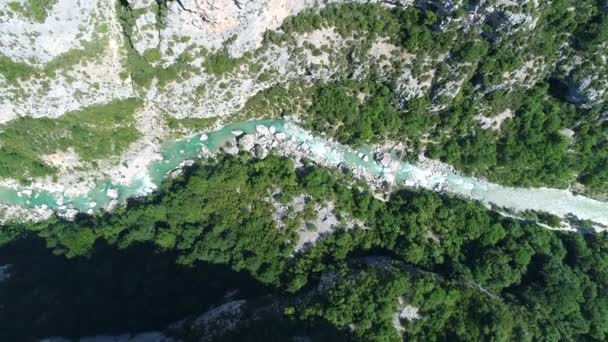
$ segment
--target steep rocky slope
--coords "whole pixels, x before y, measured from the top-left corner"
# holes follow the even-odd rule
[[[608,108],[608,4],[601,0],[0,0],[0,341],[59,341],[91,335],[82,341],[205,341],[209,340],[450,341],[602,341],[608,339]]]
[[[305,0],[207,1],[203,0],[163,1],[53,1],[33,13],[35,1],[7,1],[0,14],[0,121],[9,128],[17,117],[60,119],[65,114],[136,97],[142,101],[131,125],[141,137],[127,148],[116,149],[98,160],[115,179],[125,178],[158,156],[160,142],[219,124],[255,117],[287,116],[298,119],[307,117],[317,88],[342,80],[383,83],[391,90],[391,103],[411,127],[403,137],[414,151],[430,151],[433,157],[452,163],[466,172],[477,173],[507,184],[530,185],[499,173],[502,147],[496,147],[498,165],[490,159],[477,166],[478,157],[452,156],[446,147],[456,143],[461,151],[472,150],[466,142],[488,136],[499,140],[508,135],[504,128],[521,116],[517,110],[525,93],[547,84],[549,93],[585,112],[578,117],[560,118],[559,129],[569,135],[576,149],[599,150],[604,142],[582,143],[586,123],[600,125],[605,116],[606,44],[601,41],[606,24],[605,8],[597,2],[493,1],[319,1]],[[28,163],[21,163],[23,177],[51,189],[55,183],[74,191],[75,178],[84,178],[84,185],[101,176],[90,159],[67,171],[49,162],[48,153],[29,147],[27,159],[54,169],[55,178],[40,179]],[[579,162],[556,180],[535,180],[531,185],[572,186],[583,191],[601,188],[603,157],[590,162]],[[22,147],[0,150],[0,159],[22,160]],[[465,109],[469,118],[456,118],[463,105],[462,98],[469,99]],[[71,151],[68,141],[55,152],[61,155]],[[365,91],[359,93],[360,103],[373,96]],[[87,125],[102,125],[89,117]],[[111,138],[101,144],[117,145]],[[52,121],[42,123],[51,131]],[[451,127],[459,119],[461,128]],[[432,151],[440,143],[442,152]],[[604,190],[591,191],[599,197]]]

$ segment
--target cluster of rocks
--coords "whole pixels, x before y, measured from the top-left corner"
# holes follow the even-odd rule
[[[454,167],[450,165],[434,159],[430,159],[421,154],[420,154],[417,161],[416,165],[422,169],[427,170],[434,174],[448,174],[446,173],[460,174]]]
[[[269,151],[275,149],[277,154],[295,159],[297,165],[303,160],[308,160],[324,166],[346,168],[356,177],[365,181],[373,187],[379,188],[385,185],[394,183],[396,172],[401,164],[393,156],[393,150],[381,149],[370,155],[362,152],[354,151],[363,162],[369,162],[371,155],[376,163],[384,169],[382,175],[375,175],[364,165],[348,165],[341,160],[328,160],[324,152],[337,151],[346,148],[329,139],[320,144],[311,136],[304,135],[298,139],[292,133],[289,137],[285,132],[279,132],[272,126],[257,125],[255,132],[250,134],[239,130],[231,131],[236,138],[236,144],[231,144],[224,148],[224,152],[235,154],[240,150],[254,153],[257,158],[263,159],[268,155]],[[315,145],[315,150],[311,150],[311,145]]]
[[[58,216],[68,220],[73,220],[80,211],[75,207],[73,203],[66,202],[65,196],[61,195],[56,198],[57,207],[55,210],[51,209],[48,205],[44,204],[35,206],[34,210],[51,213],[55,212]],[[120,193],[118,189],[110,187],[106,191],[106,195],[110,200],[103,210],[110,211],[117,207],[119,203],[119,197]],[[94,214],[96,209],[100,208],[99,204],[93,201],[88,204],[88,208],[85,212],[90,215]]]
[[[167,176],[171,178],[176,178],[181,175],[182,175],[185,168],[194,165],[195,161],[192,159],[188,159],[186,160],[181,162],[175,169],[170,172],[169,172]],[[202,153],[200,156],[202,157]]]
[[[268,127],[264,125],[257,125],[255,133],[251,134],[247,134],[241,131],[231,131],[237,138],[237,146],[243,150],[254,153],[256,157],[262,159],[266,157],[271,149],[281,145],[282,149],[287,146],[283,143],[287,141],[287,137],[285,133],[276,131],[276,127],[272,126]],[[307,150],[306,146],[299,146],[302,147],[301,152],[306,152]],[[289,142],[295,142],[295,136],[294,138]],[[291,152],[295,152],[292,148]]]
[[[11,205],[0,203],[0,223],[4,223],[13,221],[26,222],[38,222],[46,220],[53,215],[53,211],[48,208],[37,207],[33,208],[26,208],[22,206],[16,205]]]

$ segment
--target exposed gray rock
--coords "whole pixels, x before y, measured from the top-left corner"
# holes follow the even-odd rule
[[[55,5],[51,7],[44,22],[38,22],[12,9],[8,4],[14,1],[2,1],[0,13],[0,50],[3,54],[16,61],[36,65],[41,65],[72,49],[81,48],[81,41],[91,40],[94,30],[83,30],[82,27],[92,27],[100,18],[104,18],[104,14],[101,8],[104,1],[94,0],[81,1],[65,0],[57,0]],[[20,4],[25,1],[15,1]]]
[[[384,152],[379,152],[375,154],[375,159],[379,164],[385,168],[389,168],[390,166],[392,161],[392,157],[390,153]]]
[[[209,310],[197,318],[192,325],[190,329],[197,331],[201,336],[200,341],[210,341],[228,331],[235,329],[239,323],[244,317],[245,312],[244,307],[247,302],[244,300],[237,300],[228,302]],[[173,326],[180,326],[179,322]]]
[[[262,145],[257,144],[256,146],[255,144],[255,156],[260,159],[265,159],[268,154],[268,152],[267,148]]]
[[[107,211],[111,211],[115,209],[119,204],[118,200],[114,199],[111,199],[105,209]]]
[[[255,143],[256,140],[254,135],[250,134],[244,134],[238,138],[238,146],[247,151],[251,151],[254,147]]]
[[[235,155],[239,153],[239,149],[237,146],[235,141],[229,141],[225,143],[225,144],[222,148],[223,151],[228,154]]]
[[[263,125],[257,125],[256,128],[256,133],[262,136],[266,136],[270,135],[270,133],[269,128]]]
[[[164,58],[172,61],[190,46],[190,41],[184,41],[183,36],[195,41],[207,50],[219,50],[227,43],[227,50],[232,56],[237,57],[260,46],[265,30],[278,28],[287,16],[296,14],[304,9],[317,5],[324,4],[316,0],[251,0],[245,1],[223,0],[192,0],[170,1],[166,2],[168,9],[167,15],[163,19],[163,30],[157,30],[159,18],[155,14],[155,0],[129,0],[130,5],[135,8],[146,9],[137,19],[137,30],[132,38],[137,51],[143,54],[147,49],[159,48]]]

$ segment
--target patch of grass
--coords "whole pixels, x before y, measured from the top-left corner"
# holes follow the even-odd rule
[[[28,0],[25,4],[21,4],[18,2],[13,2],[9,3],[9,8],[15,12],[20,14],[37,22],[44,22],[46,19],[50,10],[57,2],[57,0]]]
[[[126,68],[134,83],[140,86],[148,87],[155,76],[156,72],[155,68],[146,61],[143,56],[139,55],[135,49],[129,47],[128,50]]]
[[[202,131],[211,127],[216,123],[218,119],[217,117],[203,118],[190,118],[178,119],[166,114],[164,116],[165,122],[170,130],[177,135],[182,135]]]
[[[143,56],[145,60],[151,63],[159,62],[162,58],[160,51],[158,48],[149,48],[144,51],[144,52]]]
[[[245,120],[253,118],[275,118],[283,115],[287,115],[297,113],[303,113],[308,109],[312,97],[315,91],[315,86],[302,81],[303,82],[293,82],[285,84],[276,85],[268,89],[259,92],[247,101],[244,108],[236,115],[235,120]]]
[[[122,153],[126,148],[140,136],[134,124],[134,111],[141,105],[141,101],[137,99],[127,99],[113,102],[103,105],[92,106],[79,111],[70,112],[57,119],[23,117],[9,122],[0,129],[0,177],[24,179],[31,177],[38,177],[53,174],[56,170],[41,161],[40,156],[73,148],[82,160],[90,162]]]
[[[131,47],[127,47],[128,53],[125,68],[135,84],[145,88],[149,87],[154,79],[156,78],[160,87],[164,86],[168,83],[180,79],[188,79],[197,68],[189,64],[189,59],[184,56],[180,56],[175,63],[165,67],[152,65],[147,58],[156,57],[154,52],[148,53],[146,57],[140,55],[136,50]]]
[[[95,35],[91,41],[81,41],[81,48],[71,49],[59,55],[45,65],[44,68],[39,68],[23,63],[14,61],[4,55],[0,54],[0,75],[5,79],[8,84],[17,85],[18,79],[26,80],[33,77],[45,77],[43,76],[54,77],[57,70],[65,69],[82,61],[97,57],[102,54],[108,44],[108,40],[106,36]]]
[[[18,79],[22,78],[26,78],[38,72],[37,69],[24,63],[15,62],[8,57],[4,55],[0,54],[0,75],[10,84],[15,84]]]
[[[236,70],[235,69],[243,63],[243,58],[231,58],[227,51],[223,50],[216,53],[209,55],[205,61],[205,68],[209,74],[220,75]]]
[[[84,60],[91,59],[100,56],[108,45],[108,41],[107,37],[102,37],[96,36],[90,41],[81,41],[81,48],[69,50],[55,58],[45,65],[43,72],[52,78],[57,70],[64,69],[76,64]]]

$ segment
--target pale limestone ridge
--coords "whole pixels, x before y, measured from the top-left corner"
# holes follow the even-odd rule
[[[39,66],[44,64],[72,49],[81,47],[81,40],[91,40],[94,31],[90,29],[98,20],[101,14],[100,4],[109,0],[59,0],[51,9],[45,21],[41,23],[32,20],[10,9],[9,3],[14,3],[14,0],[0,0],[0,52],[13,60]],[[21,0],[20,4],[26,2]]]
[[[278,28],[286,17],[296,14],[307,8],[315,6],[321,6],[326,1],[312,0],[253,0],[249,1],[237,0],[183,0],[166,3],[168,10],[165,18],[161,18],[150,10],[137,17],[137,30],[132,38],[137,51],[142,54],[148,49],[160,48],[162,54],[170,63],[193,42],[208,50],[216,50],[221,49],[226,45],[227,51],[234,57],[240,57],[246,52],[255,50],[260,47],[264,32]],[[150,9],[155,4],[155,0],[136,0],[129,2],[133,9]],[[158,25],[162,25],[162,29],[158,30]]]
[[[33,64],[32,75],[18,79],[15,83],[7,82],[0,74],[0,124],[21,116],[44,117],[59,117],[67,112],[98,104],[102,104],[135,96],[131,83],[130,77],[120,77],[123,70],[123,52],[124,38],[112,1],[80,1],[75,4],[69,0],[59,0],[44,23],[16,22],[16,17],[0,24],[0,57],[4,55],[19,63]],[[36,36],[45,43],[28,43],[27,35],[35,35],[38,27],[53,27]],[[66,53],[85,56],[73,64],[65,64],[62,59]],[[83,20],[75,27],[69,26],[74,24],[73,16],[79,17],[72,11],[77,11]],[[86,56],[93,48],[85,44],[90,44],[99,49],[99,53],[92,56]],[[26,53],[32,53],[39,57],[34,64]],[[1,25],[12,25],[10,30],[4,32]],[[53,72],[48,72],[49,62],[53,65]],[[14,33],[17,29],[23,30],[20,34]],[[105,30],[97,29],[102,23]],[[47,45],[52,46],[52,50],[45,49]],[[64,6],[71,9],[63,11]]]

